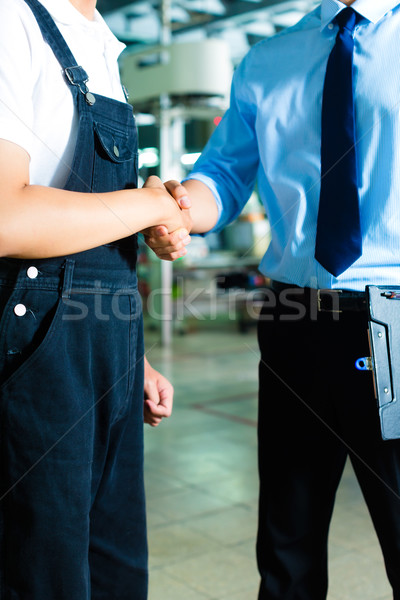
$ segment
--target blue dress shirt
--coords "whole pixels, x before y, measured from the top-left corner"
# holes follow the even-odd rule
[[[255,181],[271,227],[271,242],[259,268],[269,278],[302,286],[363,290],[367,284],[388,285],[400,284],[400,2],[391,0],[356,0],[351,6],[365,18],[355,29],[354,75],[357,151],[363,255],[336,279],[314,259],[317,217],[320,191],[321,163],[320,159],[322,94],[327,61],[335,41],[338,28],[332,21],[345,6],[340,0],[323,0],[321,5],[294,26],[254,46],[236,70],[233,78],[230,107],[221,121],[189,177],[203,182],[212,190],[219,208],[219,220],[213,231],[219,231],[238,216],[253,190]]]

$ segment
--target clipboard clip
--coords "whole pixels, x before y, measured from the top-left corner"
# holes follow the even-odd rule
[[[357,359],[355,362],[355,366],[357,370],[362,371],[372,371],[374,370],[374,366],[372,357],[364,357]]]

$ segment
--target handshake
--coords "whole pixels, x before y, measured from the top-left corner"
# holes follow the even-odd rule
[[[145,238],[147,244],[159,258],[164,260],[173,261],[185,255],[187,251],[185,246],[190,243],[191,239],[189,234],[193,225],[190,213],[191,204],[187,191],[183,185],[174,179],[163,184],[161,180],[155,176],[151,176],[146,181],[143,188],[148,190],[155,194],[158,202],[162,204],[162,212],[161,223],[156,217],[156,224],[141,231]],[[161,213],[156,211],[157,215]]]

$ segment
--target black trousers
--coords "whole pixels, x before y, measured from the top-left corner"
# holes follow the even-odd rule
[[[328,584],[327,565],[327,538],[335,497],[347,456],[350,458],[367,504],[383,551],[388,577],[394,592],[394,600],[400,600],[400,441],[382,441],[380,434],[378,412],[374,396],[371,373],[356,371],[355,359],[369,355],[366,311],[346,311],[339,313],[317,312],[314,295],[295,287],[292,296],[285,294],[285,303],[279,302],[279,294],[264,307],[259,321],[259,342],[261,351],[259,413],[259,452],[260,496],[257,556],[261,580],[259,600],[322,600],[326,598]]]

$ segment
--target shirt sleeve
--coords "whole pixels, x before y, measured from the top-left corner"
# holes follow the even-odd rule
[[[256,112],[256,106],[249,94],[249,83],[247,73],[247,63],[246,58],[235,72],[232,84],[230,106],[214,132],[192,171],[186,179],[195,179],[201,181],[209,187],[215,198],[219,212],[218,222],[210,232],[216,232],[221,230],[238,216],[252,193],[254,186],[259,164],[259,155],[255,128]]]
[[[27,26],[28,21],[23,18],[23,11],[18,7],[19,2],[13,0],[13,2],[5,1],[0,2],[0,138],[10,141],[22,147],[31,155],[33,144],[33,84],[31,48]]]

